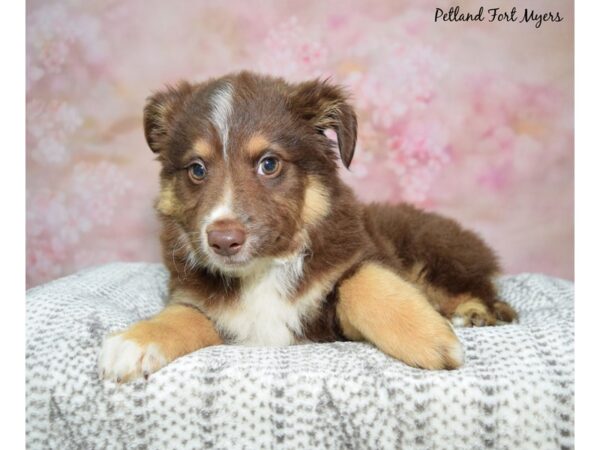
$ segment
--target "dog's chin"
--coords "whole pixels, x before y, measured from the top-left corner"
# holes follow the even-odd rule
[[[288,264],[291,258],[289,255],[275,256],[245,255],[235,255],[230,257],[222,256],[211,252],[206,259],[208,269],[215,274],[232,278],[243,278],[252,277],[275,265]]]
[[[252,271],[256,259],[248,255],[244,255],[222,256],[212,252],[207,257],[208,267],[212,272],[231,277],[241,277]]]
[[[206,245],[202,245],[202,256],[200,264],[214,274],[234,278],[242,278],[251,277],[266,270],[274,264],[287,264],[292,259],[303,253],[304,247],[293,249],[286,249],[280,253],[270,254],[263,254],[255,251],[256,245],[249,245],[236,254],[229,256],[221,255],[215,252]]]

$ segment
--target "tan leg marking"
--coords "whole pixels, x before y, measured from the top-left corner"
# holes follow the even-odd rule
[[[340,285],[337,312],[344,335],[349,339],[356,340],[366,339],[375,345],[384,352],[412,366],[430,369],[454,369],[463,364],[463,352],[462,347],[447,320],[437,313],[418,288],[400,278],[395,272],[374,263],[366,263],[355,274]]]
[[[313,176],[309,176],[307,185],[305,190],[304,203],[302,211],[302,218],[305,224],[314,225],[316,224],[330,212],[330,201],[328,191],[318,179]]]
[[[104,342],[99,359],[99,369],[102,377],[118,381],[127,381],[144,375],[145,377],[177,358],[201,348],[222,343],[210,320],[197,310],[188,306],[174,304],[168,306],[153,318],[135,323],[125,330],[107,337]]]

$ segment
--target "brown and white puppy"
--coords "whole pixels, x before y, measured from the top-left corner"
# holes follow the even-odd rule
[[[476,235],[448,219],[407,206],[361,205],[337,175],[337,151],[346,167],[352,162],[357,132],[357,119],[343,89],[321,80],[291,85],[281,79],[244,72],[197,84],[184,83],[150,97],[144,111],[145,136],[162,165],[161,191],[155,207],[161,221],[164,262],[170,272],[169,303],[162,312],[105,339],[98,366],[103,377],[120,381],[148,375],[178,357],[207,346],[228,343],[276,346],[347,339],[369,341],[386,353],[412,366],[430,369],[454,369],[464,362],[462,347],[447,319],[457,324],[478,326],[512,321],[517,316],[510,306],[499,300],[491,278],[500,270],[495,255]],[[324,134],[329,128],[337,133],[337,145]]]

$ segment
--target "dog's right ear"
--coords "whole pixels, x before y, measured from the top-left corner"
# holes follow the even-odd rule
[[[181,82],[174,87],[169,87],[164,91],[158,92],[147,99],[144,109],[143,117],[145,138],[151,150],[156,153],[160,152],[164,145],[175,116],[181,109],[186,98],[192,93],[193,86],[186,82]]]
[[[349,168],[355,149],[357,137],[357,119],[354,110],[348,101],[348,96],[344,88],[318,79],[298,84],[292,95],[295,108],[301,117],[309,122],[316,132],[322,133],[328,129],[334,130],[337,135],[340,157],[345,167]]]

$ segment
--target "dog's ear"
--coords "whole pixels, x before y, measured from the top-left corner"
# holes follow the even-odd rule
[[[192,93],[192,86],[186,82],[181,82],[174,87],[167,87],[166,90],[156,93],[147,99],[143,114],[144,130],[146,140],[151,150],[156,153],[159,153],[164,144],[168,134],[169,130],[178,111],[180,111],[185,100]]]
[[[353,157],[357,138],[357,119],[354,111],[348,102],[348,96],[343,88],[322,80],[314,80],[297,84],[292,94],[293,106],[303,119],[307,120],[317,132],[321,133],[328,129],[332,129],[336,132],[341,159],[345,167],[349,167]]]

